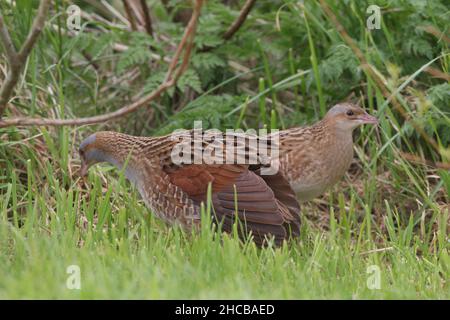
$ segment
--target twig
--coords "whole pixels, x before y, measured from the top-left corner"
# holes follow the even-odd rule
[[[446,162],[435,162],[430,160],[424,159],[422,157],[412,154],[404,152],[400,152],[401,156],[405,159],[411,162],[413,162],[432,167],[439,169],[450,170],[450,163]]]
[[[370,65],[365,58],[364,54],[362,52],[351,37],[348,34],[345,29],[331,9],[330,9],[325,0],[319,0],[322,8],[331,21],[332,22],[343,39],[351,48],[359,60],[362,68],[366,71],[377,84],[386,98],[391,97],[390,91],[383,81],[377,73]],[[391,101],[394,107],[406,121],[409,121],[416,131],[421,135],[424,140],[428,143],[440,154],[441,152],[439,146],[433,138],[427,135],[425,131],[411,118],[400,104],[397,99],[395,95],[392,95],[392,99]]]
[[[86,50],[82,50],[81,52],[84,57],[94,69],[98,71],[100,68],[100,66],[94,61],[92,57]]]
[[[240,12],[239,16],[237,18],[223,35],[223,39],[228,40],[238,31],[246,19],[256,0],[247,0]]]
[[[450,44],[450,38],[443,32],[442,32],[433,26],[429,25],[430,26],[423,26],[419,27],[421,28],[428,33],[432,34],[433,35],[439,40],[443,39],[448,44]]]
[[[6,56],[10,65],[12,65],[13,64],[17,53],[8,31],[4,22],[3,17],[0,12],[0,35],[1,39],[0,39],[5,49],[6,55]]]
[[[142,0],[140,1],[144,17],[144,26],[146,30],[149,35],[153,36],[153,30],[152,23],[148,7],[145,0]]]
[[[129,0],[123,0],[125,10],[130,21],[133,30],[145,30],[149,35],[153,37],[153,30],[151,18],[149,13],[149,9],[147,5],[145,0],[142,0],[138,2],[134,1],[130,2]]]
[[[159,87],[149,94],[130,104],[112,112],[92,117],[69,119],[32,118],[27,117],[23,117],[0,120],[0,128],[4,127],[22,125],[20,126],[41,125],[57,126],[74,125],[82,125],[98,123],[121,117],[135,111],[145,105],[159,96],[169,88],[173,86],[188,66],[198,19],[203,4],[203,0],[196,0],[192,16],[169,66],[164,82]],[[184,53],[180,67],[176,68],[183,49]]]
[[[0,121],[13,90],[19,78],[21,70],[37,39],[44,26],[47,13],[50,6],[50,0],[44,0],[40,2],[37,14],[34,20],[30,31],[18,54],[15,50],[5,24],[4,23],[3,18],[0,14],[0,38],[7,54],[10,67],[5,80],[0,89]]]
[[[192,19],[201,12],[195,12],[195,7],[191,17],[191,18],[186,28],[183,36],[172,60],[169,66],[169,68],[165,78],[165,82],[171,80],[172,75],[178,63],[179,58],[187,42],[188,43],[185,50],[185,55],[182,64],[175,75],[173,79],[177,80],[187,67],[188,63],[188,59],[186,62],[186,58],[189,59],[190,53],[193,45],[194,31],[196,27],[197,23],[197,19]],[[197,3],[202,1],[197,0]]]
[[[444,80],[450,82],[450,75],[439,70],[435,68],[431,67],[427,67],[424,71],[428,73],[435,78],[443,79]]]
[[[360,255],[364,255],[373,253],[389,251],[394,249],[394,247],[387,247],[385,248],[381,248],[369,250],[370,251],[361,252]]]
[[[137,27],[134,15],[133,14],[131,11],[131,9],[127,0],[123,0],[122,3],[123,1],[124,8],[132,30],[135,31],[137,30]]]
[[[114,6],[110,4],[106,1],[105,0],[101,0],[101,3],[117,18],[123,23],[127,25],[129,24],[128,20],[117,10],[116,9]]]
[[[115,17],[114,14],[110,13],[112,12],[106,8],[103,3],[97,0],[83,0],[86,2],[91,6],[95,8],[97,12],[99,11],[103,16],[109,19],[113,19]]]
[[[256,0],[247,0],[240,12],[239,15],[222,36],[223,40],[228,40],[232,38],[232,37],[241,27],[245,21]],[[208,52],[215,48],[211,46],[206,46],[201,49],[201,52]]]

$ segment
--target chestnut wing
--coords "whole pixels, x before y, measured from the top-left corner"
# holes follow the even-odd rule
[[[268,179],[269,183],[256,172],[250,171],[247,166],[226,164],[222,165],[214,165],[194,164],[184,166],[167,172],[171,183],[180,188],[197,204],[206,201],[208,184],[212,185],[212,197],[213,211],[217,222],[221,223],[224,231],[231,232],[233,224],[237,220],[240,234],[243,238],[251,232],[257,245],[262,245],[267,237],[274,236],[276,244],[281,244],[284,239],[288,239],[292,235],[298,235],[299,228],[298,217],[293,215],[293,211],[299,210],[298,203],[295,204],[290,196],[291,188],[280,177]],[[272,188],[280,187],[280,190],[273,190]]]

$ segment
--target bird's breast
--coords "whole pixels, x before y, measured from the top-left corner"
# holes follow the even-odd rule
[[[342,177],[348,169],[353,158],[353,152],[352,141],[345,143],[332,143],[325,147],[316,147],[312,145],[308,148],[296,149],[286,154],[281,160],[281,168],[282,172],[287,178],[300,200],[305,201],[310,200],[322,194]]]

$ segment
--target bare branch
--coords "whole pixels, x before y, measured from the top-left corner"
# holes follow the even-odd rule
[[[196,28],[198,19],[197,19],[200,14],[200,9],[197,13],[194,8],[191,18],[186,28],[182,39],[169,66],[169,68],[165,78],[165,82],[171,79],[173,73],[176,68],[180,56],[186,43],[188,43],[186,47],[185,52],[184,58],[180,67],[174,78],[175,82],[183,72],[184,72],[188,65],[191,51],[193,44],[194,35],[194,31]]]
[[[14,88],[19,78],[22,68],[38,37],[44,26],[46,17],[50,4],[50,0],[44,0],[40,2],[37,14],[34,20],[30,31],[22,47],[18,53],[11,56],[10,64],[10,68],[3,84],[0,89],[0,120]],[[11,47],[12,43],[5,25],[2,18],[0,29],[5,30],[1,32],[2,36],[2,40],[9,48],[9,56],[12,52],[13,47]]]
[[[427,25],[429,26],[423,26],[419,27],[421,28],[428,33],[429,33],[435,36],[439,41],[442,39],[449,44],[450,44],[450,37],[449,37],[443,32],[442,32],[435,27],[431,25]]]
[[[138,1],[123,0],[124,7],[129,20],[133,30],[143,29],[151,36],[153,36],[153,31],[151,18],[149,13],[149,9],[147,5],[145,0]]]
[[[146,30],[149,35],[153,36],[153,30],[152,23],[148,7],[145,0],[141,0],[140,2],[144,16],[144,26]]]
[[[5,49],[6,55],[9,63],[12,64],[13,62],[16,58],[17,53],[6,26],[3,17],[1,13],[0,14],[0,39]]]
[[[442,72],[443,71],[437,69],[430,66],[425,69],[425,73],[426,72],[435,78],[443,79],[444,80],[450,82],[450,76],[448,73]]]
[[[30,31],[19,53],[20,60],[25,63],[25,60],[28,56],[44,26],[46,18],[50,5],[51,0],[43,0],[40,4],[38,11]]]
[[[94,61],[92,57],[86,50],[82,50],[81,52],[82,54],[89,63],[94,69],[98,71],[100,68],[100,66]]]
[[[132,12],[128,2],[127,0],[123,0],[122,3],[123,1],[124,8],[128,19],[132,30],[135,31],[137,30],[137,26],[136,23],[135,18]]]
[[[98,123],[121,117],[135,111],[155,99],[168,89],[173,86],[188,66],[193,45],[193,41],[195,34],[198,19],[203,4],[203,0],[196,0],[192,16],[181,40],[173,57],[169,67],[164,81],[156,90],[134,102],[115,111],[101,115],[91,117],[70,119],[29,118],[23,117],[0,120],[0,128],[11,126],[47,125],[51,126],[82,125]],[[180,67],[176,68],[184,48],[184,53]]]
[[[237,18],[223,35],[224,40],[229,40],[240,28],[246,19],[256,0],[247,0],[240,12],[239,16]]]
[[[411,162],[418,163],[423,165],[445,170],[450,170],[450,163],[448,162],[436,162],[422,158],[422,157],[409,153],[404,152],[400,152],[400,153],[404,159]]]
[[[223,40],[228,40],[232,38],[235,33],[239,30],[245,21],[254,4],[257,0],[247,0],[240,12],[239,15],[222,36]],[[207,52],[213,49],[215,47],[207,46],[200,51],[203,52]]]
[[[114,19],[114,14],[112,14],[110,10],[108,10],[101,1],[95,0],[84,0],[84,2],[86,2],[91,6],[95,8],[97,12],[100,12],[102,16],[108,19]]]
[[[101,3],[119,20],[126,25],[130,24],[129,23],[127,19],[117,10],[116,9],[113,5],[109,4],[106,0],[101,0]]]

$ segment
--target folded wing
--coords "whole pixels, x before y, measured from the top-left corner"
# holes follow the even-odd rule
[[[289,184],[281,174],[269,176],[260,176],[258,170],[252,171],[245,165],[237,165],[231,164],[215,165],[193,164],[174,168],[167,172],[171,184],[181,189],[197,205],[206,201],[208,184],[211,183],[212,189],[211,196],[214,216],[217,222],[222,225],[222,229],[227,232],[232,232],[233,223],[237,222],[240,237],[246,237],[251,233],[257,245],[263,245],[267,238],[274,237],[275,243],[279,245],[292,236],[298,236],[300,230],[299,205]]]

